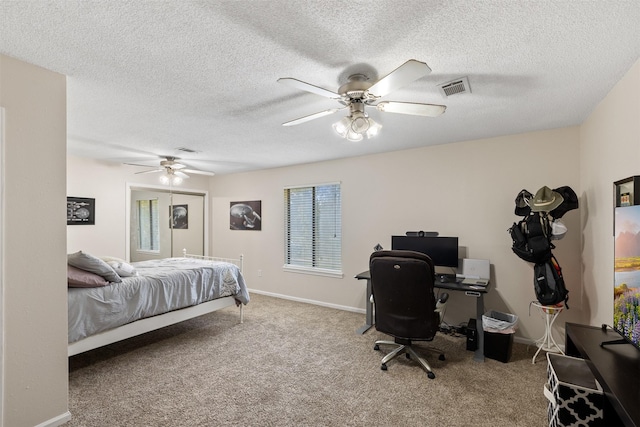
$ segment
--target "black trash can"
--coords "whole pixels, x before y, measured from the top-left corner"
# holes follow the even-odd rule
[[[483,315],[484,345],[484,353],[485,357],[505,363],[509,362],[512,354],[514,335],[518,317],[513,314],[503,313],[495,311],[490,311]]]

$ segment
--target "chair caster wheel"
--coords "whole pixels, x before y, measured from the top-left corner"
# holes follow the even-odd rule
[[[444,354],[440,354],[438,359],[441,361],[444,361],[445,360],[445,356]]]
[[[428,378],[433,379],[435,378],[435,374],[433,372],[429,372],[428,374]]]
[[[379,349],[380,351],[380,348],[378,344],[375,344],[374,346],[374,350],[378,351]]]
[[[381,366],[381,370],[386,371],[387,371],[387,366],[386,364],[382,364]]]

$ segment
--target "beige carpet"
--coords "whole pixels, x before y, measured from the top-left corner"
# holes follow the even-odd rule
[[[531,358],[535,349],[516,343],[509,364],[487,359],[485,363],[474,362],[463,337],[439,334],[432,343],[446,350],[446,361],[425,353],[437,376],[432,381],[417,364],[403,356],[390,362],[388,372],[380,369],[381,352],[372,350],[376,338],[388,338],[373,329],[361,336],[354,333],[364,320],[364,315],[252,294],[252,300],[245,310],[245,323],[239,324],[238,309],[230,308],[70,358],[69,396],[72,419],[67,426],[442,426],[511,426],[542,427],[546,425],[546,401],[542,393],[546,375],[545,358],[532,365]]]

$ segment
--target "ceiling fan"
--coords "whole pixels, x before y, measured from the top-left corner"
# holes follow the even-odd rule
[[[211,176],[215,176],[215,173],[191,168],[184,163],[178,161],[179,158],[171,156],[163,156],[164,160],[160,160],[160,166],[153,169],[137,172],[135,174],[143,174],[163,172],[163,174],[160,178],[161,182],[165,184],[172,184],[177,185],[181,183],[183,179],[190,178],[187,173]],[[148,167],[147,165],[143,165],[130,163],[124,163],[126,164],[136,166],[143,166]]]
[[[279,78],[278,82],[306,91],[338,101],[343,107],[326,110],[283,123],[282,126],[293,126],[335,113],[349,107],[349,115],[333,125],[334,130],[343,138],[353,141],[362,140],[363,136],[372,137],[379,132],[381,125],[372,120],[365,111],[366,106],[375,107],[378,111],[431,117],[439,116],[446,110],[446,106],[433,104],[389,101],[378,102],[381,97],[385,96],[391,92],[416,80],[431,72],[431,70],[426,63],[411,59],[375,83],[368,82],[369,78],[363,74],[354,74],[349,77],[347,82],[335,92],[292,78]]]

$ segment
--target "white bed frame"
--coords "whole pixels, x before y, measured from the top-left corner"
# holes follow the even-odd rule
[[[85,338],[68,345],[68,357],[113,343],[174,324],[228,307],[236,304],[234,296],[228,296],[185,308],[138,320],[107,331],[102,332]],[[241,272],[243,267],[243,254],[237,259],[209,257],[188,254],[183,249],[183,257],[212,261],[222,261],[232,263],[238,266]],[[243,323],[243,305],[240,303],[240,323]]]

